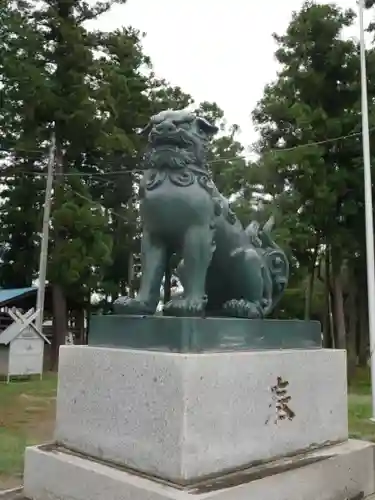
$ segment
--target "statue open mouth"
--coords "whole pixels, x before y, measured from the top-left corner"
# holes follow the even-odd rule
[[[155,147],[160,146],[176,146],[181,148],[186,147],[190,147],[194,146],[195,142],[186,132],[179,129],[174,130],[176,131],[167,131],[169,132],[162,131],[160,132],[153,128],[149,136],[149,143]]]
[[[142,166],[145,170],[150,168],[155,169],[163,169],[167,168],[172,169],[182,169],[191,164],[200,163],[198,158],[195,153],[194,148],[190,145],[187,147],[181,147],[181,143],[177,144],[178,143],[173,144],[170,142],[161,141],[160,143],[152,143],[151,147],[146,152],[143,159]]]

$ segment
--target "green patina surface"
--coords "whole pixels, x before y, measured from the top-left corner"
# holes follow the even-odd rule
[[[167,268],[171,268],[171,255],[179,262],[176,272],[182,284],[183,294],[173,297],[164,306],[164,315],[171,317],[228,317],[258,319],[268,316],[283,295],[289,279],[289,265],[287,255],[271,238],[274,216],[262,226],[254,220],[244,227],[231,208],[229,200],[221,194],[213,181],[206,159],[211,138],[219,130],[204,119],[189,111],[168,109],[152,117],[144,132],[148,139],[148,146],[142,157],[140,167],[144,172],[140,185],[140,212],[142,223],[141,281],[137,297],[120,297],[113,303],[116,314],[139,315],[155,314],[159,301],[161,284]]]
[[[282,320],[254,320],[231,318],[187,318],[156,316],[139,316],[115,315],[95,315],[91,316],[88,344],[92,346],[123,347],[137,349],[157,350],[190,353],[213,351],[221,351],[279,349],[305,349],[321,347],[321,330],[320,323],[316,321]]]

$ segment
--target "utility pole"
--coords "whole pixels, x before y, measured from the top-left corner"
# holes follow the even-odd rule
[[[360,48],[361,90],[362,135],[363,147],[364,182],[365,202],[365,220],[367,271],[368,305],[369,330],[370,348],[371,377],[372,399],[372,416],[371,420],[375,422],[375,360],[374,356],[375,352],[375,270],[373,214],[371,167],[368,108],[367,81],[366,68],[366,55],[365,40],[364,17],[365,0],[359,0]]]
[[[45,287],[48,256],[48,248],[49,230],[52,195],[52,189],[55,158],[55,150],[56,146],[55,135],[53,134],[51,138],[51,146],[50,146],[48,163],[46,184],[45,199],[43,217],[42,235],[40,256],[39,269],[39,282],[36,308],[39,313],[36,319],[36,326],[39,331],[42,332],[43,319],[44,313]]]

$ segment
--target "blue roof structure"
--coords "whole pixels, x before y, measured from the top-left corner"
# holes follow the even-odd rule
[[[33,292],[37,292],[38,288],[36,287],[28,287],[26,288],[2,289],[0,287],[0,306],[4,303],[8,302],[13,299],[17,297],[21,297],[23,295],[28,294]]]

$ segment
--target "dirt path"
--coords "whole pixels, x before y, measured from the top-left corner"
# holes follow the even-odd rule
[[[18,477],[8,477],[0,476],[0,494],[2,490],[6,490],[8,489],[15,488],[21,485],[22,481],[22,477],[16,478]]]

